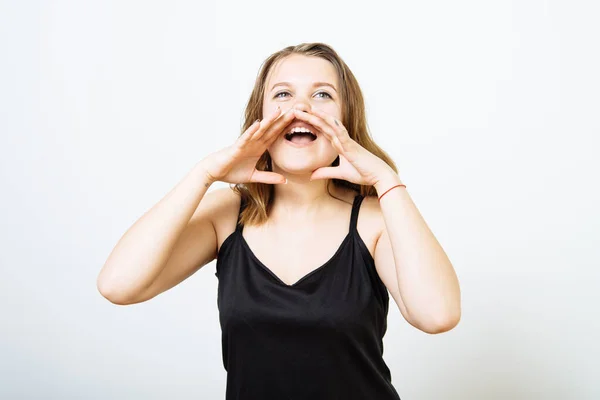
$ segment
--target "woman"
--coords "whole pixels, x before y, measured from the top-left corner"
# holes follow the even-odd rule
[[[382,356],[390,292],[405,320],[426,333],[439,333],[453,328],[460,320],[460,289],[453,267],[413,203],[391,159],[373,141],[368,133],[362,94],[353,73],[332,48],[320,42],[287,47],[264,61],[246,109],[243,132],[234,144],[204,158],[168,194],[129,229],[111,253],[97,280],[100,293],[115,304],[132,304],[146,301],[178,284],[217,257],[216,274],[219,280],[217,299],[222,330],[223,362],[227,373],[227,399],[399,399]],[[236,186],[207,193],[209,186],[219,180]]]

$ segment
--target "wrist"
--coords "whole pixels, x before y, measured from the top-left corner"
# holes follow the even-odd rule
[[[388,174],[380,179],[373,185],[379,197],[386,191],[394,186],[404,184],[396,173],[390,174]]]
[[[202,185],[208,188],[208,187],[218,180],[211,176],[204,164],[203,161],[199,161],[194,167],[193,172],[201,184]]]

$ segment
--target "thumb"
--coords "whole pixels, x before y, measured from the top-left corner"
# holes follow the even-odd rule
[[[339,167],[321,167],[314,171],[311,176],[310,180],[323,179],[329,179],[333,178],[342,179],[339,175],[338,170],[339,172]]]
[[[250,179],[250,182],[254,182],[272,184],[280,184],[287,183],[287,179],[283,175],[269,171],[265,171],[255,170]]]

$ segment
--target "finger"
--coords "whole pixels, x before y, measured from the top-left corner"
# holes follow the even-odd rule
[[[331,126],[338,136],[339,136],[348,132],[347,131],[345,127],[333,116],[322,111],[317,109],[311,111],[313,112],[313,113],[321,118]]]
[[[330,126],[331,126],[337,137],[340,143],[344,144],[351,139],[347,130],[343,124],[333,116],[322,111],[314,108],[311,112],[322,119]]]
[[[318,128],[321,132],[325,134],[327,138],[331,141],[337,136],[333,128],[324,120],[320,117],[297,109],[295,113],[297,118],[306,122]]]
[[[290,124],[294,117],[293,109],[288,109],[285,113],[280,116],[270,127],[261,132],[257,132],[256,134],[252,136],[252,140],[258,140],[262,138],[263,142],[269,142],[272,138],[280,133],[286,126]]]
[[[263,134],[260,138],[261,145],[267,148],[271,146],[283,131],[284,132],[294,119],[294,114],[288,110],[279,119],[268,131]]]
[[[311,176],[309,180],[324,179],[330,179],[334,178],[338,179],[342,179],[344,178],[340,176],[340,171],[339,167],[321,167],[314,171]]]
[[[274,111],[261,121],[259,130],[254,133],[250,138],[251,140],[255,140],[257,135],[260,137],[269,128],[273,122],[277,119],[281,112],[281,110],[280,106],[277,106],[277,107]]]
[[[243,143],[247,143],[245,142],[249,141],[252,136],[260,127],[260,121],[257,119],[252,125],[248,127],[244,133],[239,137],[239,140]]]
[[[280,184],[287,183],[287,179],[282,175],[277,173],[266,171],[255,170],[253,174],[250,179],[250,182],[255,182],[271,184]]]

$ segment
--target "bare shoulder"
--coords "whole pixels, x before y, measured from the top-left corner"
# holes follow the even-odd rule
[[[235,231],[238,216],[241,202],[241,196],[228,187],[213,190],[206,195],[211,197],[210,202],[214,204],[214,207],[211,207],[211,221],[214,227],[217,237],[218,250],[220,249],[222,244],[229,235]]]

